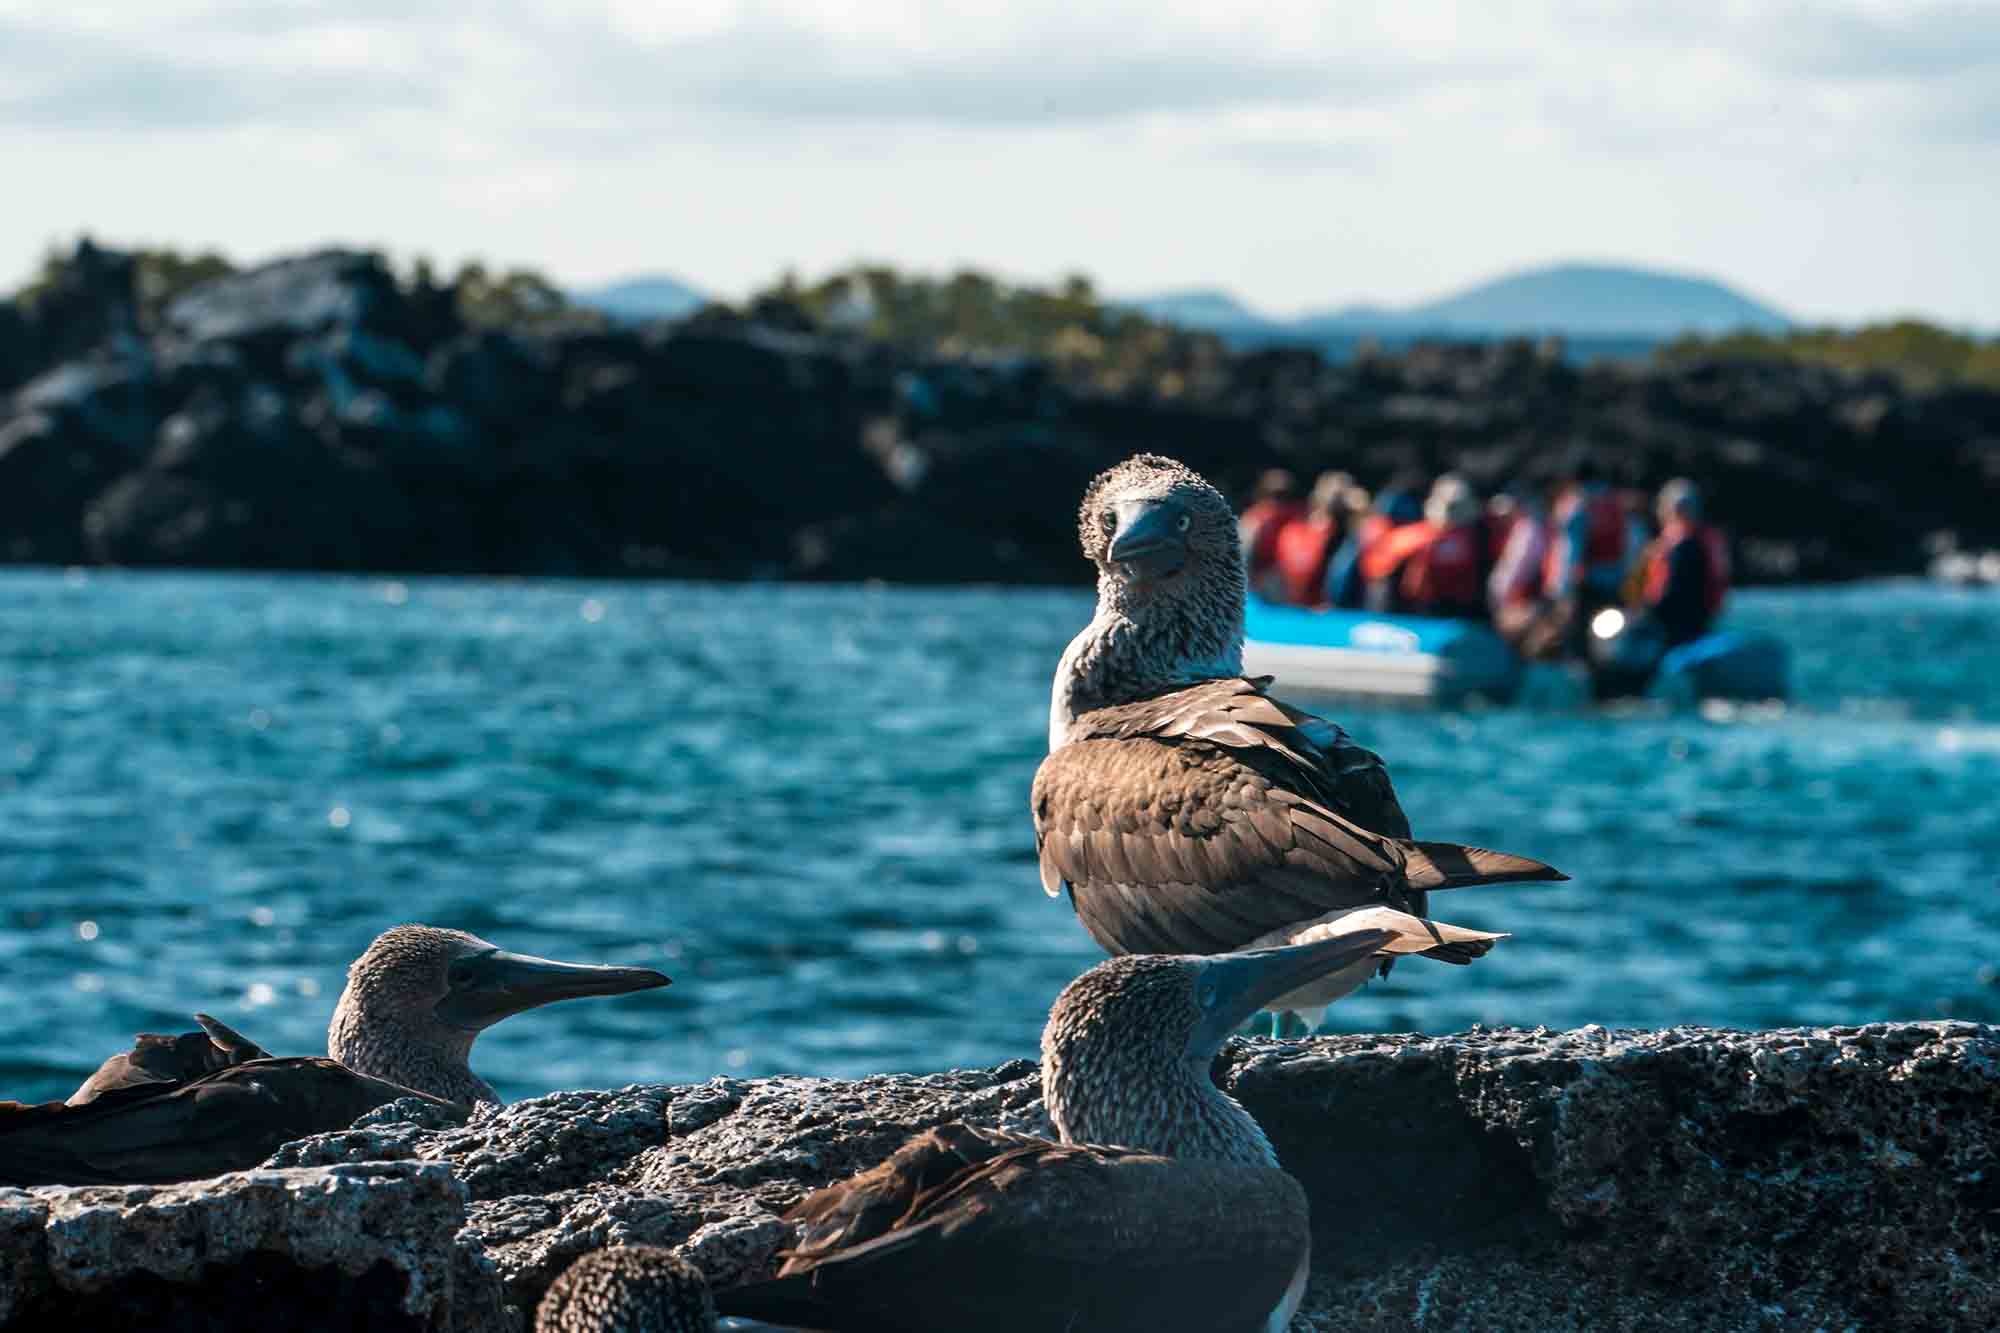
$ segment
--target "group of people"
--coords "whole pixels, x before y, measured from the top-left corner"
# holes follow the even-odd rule
[[[1678,478],[1660,489],[1652,507],[1657,529],[1647,521],[1643,496],[1612,487],[1595,464],[1585,458],[1545,495],[1520,487],[1484,500],[1462,476],[1397,475],[1373,496],[1345,472],[1325,472],[1302,500],[1293,474],[1278,468],[1264,473],[1239,528],[1251,589],[1268,601],[1311,607],[1335,607],[1486,620],[1526,657],[1544,659],[1574,655],[1594,614],[1607,607],[1621,607],[1651,626],[1670,647],[1705,635],[1721,611],[1731,581],[1728,543],[1703,517],[1700,492],[1692,482]]]

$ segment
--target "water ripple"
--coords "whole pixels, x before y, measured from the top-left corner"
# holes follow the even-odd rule
[[[478,1063],[510,1097],[558,1086],[792,1071],[844,1074],[992,1062],[1033,1052],[1049,999],[1098,954],[1065,908],[1039,891],[1025,792],[1044,743],[1048,672],[1088,602],[1063,592],[12,573],[0,586],[0,1096],[58,1096],[138,1028],[181,1028],[202,1007],[283,1052],[317,1051],[348,960],[383,926],[413,918],[464,927],[524,952],[661,967],[678,979],[671,990],[556,1007],[503,1023],[480,1042]],[[1774,1024],[1938,1015],[2000,1020],[2000,802],[1999,600],[1906,584],[1746,596],[1740,619],[1782,634],[1796,647],[1801,700],[1791,708],[1589,714],[1535,708],[1450,714],[1352,709],[1341,720],[1389,758],[1421,832],[1540,854],[1576,875],[1572,884],[1451,895],[1450,916],[1517,936],[1470,970],[1409,966],[1333,1012],[1344,1029],[1457,1028],[1473,1022]]]

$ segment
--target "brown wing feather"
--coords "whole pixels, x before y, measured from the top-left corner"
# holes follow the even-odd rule
[[[280,1145],[297,1138],[344,1129],[364,1112],[403,1096],[423,1096],[408,1088],[357,1073],[331,1060],[315,1058],[265,1059],[231,1066],[186,1083],[138,1083],[105,1091],[84,1105],[0,1103],[0,1185],[170,1183],[254,1167]]]
[[[1280,926],[1339,907],[1382,901],[1402,903],[1404,853],[1396,840],[1377,835],[1311,799],[1276,785],[1261,768],[1207,742],[1142,737],[1075,740],[1049,756],[1036,776],[1033,798],[1043,881],[1069,885],[1076,908],[1093,936],[1111,952],[1215,952],[1236,948]]]
[[[1426,897],[1406,875],[1409,826],[1381,760],[1331,723],[1283,704],[1263,692],[1268,680],[1229,677],[1094,711],[1077,720],[1070,743],[1049,755],[1036,775],[1032,798],[1042,883],[1051,895],[1068,886],[1082,923],[1108,952],[1214,952],[1238,948],[1271,930],[1342,907],[1382,901],[1422,915]]]
[[[130,1050],[109,1057],[66,1101],[72,1106],[85,1104],[116,1088],[190,1082],[211,1072],[252,1059],[271,1058],[262,1048],[206,1015],[196,1015],[204,1030],[176,1035],[138,1033]]]
[[[1427,889],[1564,876],[1536,860],[1450,844],[1414,842],[1384,764],[1334,724],[1279,702],[1263,692],[1270,680],[1237,677],[1210,681],[1087,713],[1073,724],[1070,741],[1043,760],[1031,796],[1042,884],[1052,896],[1067,887],[1081,922],[1107,952],[1216,952],[1239,948],[1276,929],[1346,907],[1383,902],[1419,916],[1427,915]]]
[[[721,1312],[837,1330],[995,1330],[1083,1328],[1120,1333],[1180,1327],[1246,1333],[1258,1330],[1304,1258],[1308,1229],[1304,1196],[1295,1182],[1274,1169],[1178,1162],[1128,1149],[1073,1145],[949,1124],[914,1139],[886,1163],[802,1201],[789,1215],[807,1230],[776,1280],[717,1294]]]

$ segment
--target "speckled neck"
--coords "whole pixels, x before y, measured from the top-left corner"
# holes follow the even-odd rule
[[[1211,1082],[1208,1059],[1198,1062],[1185,1058],[1148,1062],[1136,1048],[1109,1040],[1064,1043],[1045,1048],[1042,1069],[1044,1101],[1062,1141],[1131,1147],[1180,1159],[1277,1167],[1279,1161],[1267,1137],[1247,1109]]]
[[[357,1072],[395,1082],[422,1092],[470,1105],[483,1102],[500,1102],[493,1088],[471,1071],[467,1060],[477,1034],[430,1021],[415,1028],[397,1018],[370,1013],[344,993],[328,1031],[328,1055]]]
[[[1109,569],[1099,572],[1097,608],[1092,620],[1068,645],[1056,671],[1052,690],[1049,745],[1052,751],[1064,744],[1075,718],[1093,709],[1146,697],[1166,689],[1241,674],[1246,585],[1240,560],[1233,560],[1171,595],[1133,588]]]

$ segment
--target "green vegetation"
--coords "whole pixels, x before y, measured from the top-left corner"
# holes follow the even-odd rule
[[[477,260],[464,262],[450,278],[440,284],[431,261],[420,256],[396,279],[407,293],[450,291],[459,316],[473,327],[512,327],[603,323],[600,315],[572,306],[563,292],[540,273],[524,268],[490,269]],[[136,313],[142,327],[155,327],[166,306],[181,294],[203,282],[237,272],[239,266],[216,251],[186,253],[167,248],[100,249],[113,263],[131,258]],[[66,270],[83,261],[80,247],[51,244],[34,275],[14,296],[29,308],[61,283]]]
[[[1906,320],[1849,330],[1822,328],[1777,334],[1739,333],[1712,338],[1692,337],[1680,339],[1659,350],[1661,360],[1680,361],[1711,357],[1735,357],[1827,365],[1855,371],[1888,371],[1916,388],[1955,383],[1973,383],[2000,388],[2000,339],[1984,340],[1919,321]]]
[[[1047,359],[1065,373],[1113,391],[1141,383],[1169,396],[1199,391],[1210,381],[1219,384],[1225,348],[1213,335],[1190,333],[1103,302],[1085,276],[1072,276],[1051,288],[1006,283],[966,269],[943,278],[906,274],[885,266],[864,264],[807,284],[789,271],[777,284],[753,296],[748,308],[755,312],[790,306],[819,326],[854,331],[918,354],[947,356],[1030,355]]]
[[[211,250],[188,255],[171,249],[139,249],[127,252],[133,261],[134,292],[142,322],[150,322],[167,303],[184,291],[204,281],[236,271],[230,260]],[[32,306],[44,293],[58,284],[65,270],[78,259],[76,249],[53,245],[47,248],[34,277],[16,294],[23,304]]]
[[[601,317],[572,306],[562,291],[540,273],[524,268],[489,271],[481,262],[473,261],[462,264],[448,285],[454,292],[458,315],[470,326],[484,328],[540,327],[553,324],[602,323]],[[407,285],[418,287],[435,285],[428,260],[418,259]]]

